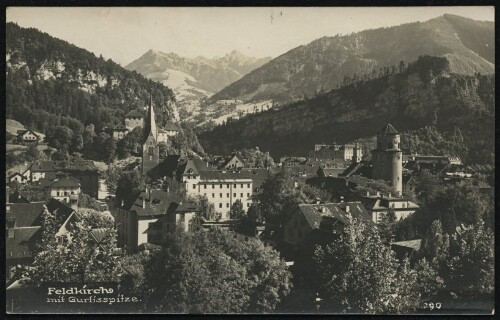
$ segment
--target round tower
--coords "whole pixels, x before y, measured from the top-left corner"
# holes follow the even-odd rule
[[[380,179],[389,182],[396,191],[398,195],[402,195],[402,152],[400,144],[400,135],[396,129],[390,124],[388,124],[377,133],[377,144],[376,149],[372,150],[372,161],[373,165],[372,170],[372,179]]]

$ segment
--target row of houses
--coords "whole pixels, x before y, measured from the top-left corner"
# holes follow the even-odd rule
[[[21,172],[17,171],[9,175],[7,178],[9,183],[15,181],[19,183],[35,183],[40,184],[44,187],[48,187],[50,182],[54,182],[64,177],[70,177],[79,181],[82,192],[91,196],[92,197],[97,198],[99,189],[99,169],[90,161],[83,161],[76,163],[68,163],[64,161],[44,161],[40,160],[34,162],[27,166],[25,170]],[[61,182],[67,182],[71,181],[67,179]],[[76,182],[72,182],[72,186],[75,186]],[[61,183],[60,181],[56,186]]]

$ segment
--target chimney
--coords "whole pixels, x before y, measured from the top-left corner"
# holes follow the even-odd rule
[[[294,182],[294,188],[298,188],[298,182],[296,179]]]
[[[346,204],[345,209],[344,211],[349,213],[350,211],[350,207],[351,206],[347,205]]]
[[[370,192],[368,190],[366,193],[366,196],[370,196]]]
[[[167,187],[167,191],[166,189],[167,192],[168,194],[170,189],[168,185]]]
[[[319,198],[316,198],[316,204],[320,204],[321,202]]]
[[[376,195],[378,196],[376,197],[380,197],[380,191],[377,191]]]
[[[321,211],[322,213],[326,213],[326,207],[321,207]]]
[[[146,198],[142,197],[142,208],[145,209],[145,199]]]
[[[392,194],[390,192],[389,191],[388,196],[390,199]]]
[[[342,196],[340,196],[340,202],[343,203],[344,201],[344,197]]]
[[[122,197],[121,203],[121,207],[125,206],[124,205],[124,200]]]
[[[7,185],[6,190],[6,203],[9,203],[9,191],[10,189]]]

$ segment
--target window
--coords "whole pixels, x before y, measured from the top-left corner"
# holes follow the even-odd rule
[[[215,198],[215,194],[213,192],[212,194],[212,198]]]
[[[229,208],[229,203],[226,203],[226,208]]]
[[[221,194],[220,192],[220,198],[224,197],[223,196],[222,192]]]
[[[193,185],[193,189],[196,189],[196,185],[194,183]]]
[[[230,193],[227,193],[227,197],[229,198],[230,197]]]
[[[247,208],[249,208],[250,207],[250,203],[247,203]]]
[[[205,183],[204,185],[204,189],[207,189],[207,185]]]
[[[247,183],[247,187],[250,188],[250,182],[248,185]]]
[[[234,185],[234,188],[238,187],[237,186],[236,182]]]
[[[205,198],[206,197],[206,193],[204,193]]]
[[[219,208],[222,208],[222,203],[219,203]]]
[[[220,184],[220,188],[222,189],[223,188],[223,184]]]
[[[230,186],[230,184],[227,184],[227,188],[231,187]]]
[[[241,192],[240,197],[243,198],[243,193],[242,194]]]
[[[250,193],[247,193],[247,197],[250,197]]]
[[[60,196],[60,192],[58,191],[56,192],[57,196]]]
[[[241,188],[243,188],[243,184],[241,184]]]
[[[233,197],[236,197],[237,196],[236,193],[233,193]]]

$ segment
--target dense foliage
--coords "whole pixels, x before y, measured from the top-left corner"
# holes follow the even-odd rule
[[[157,114],[161,124],[173,115],[170,104],[174,99],[172,91],[159,83],[147,79],[135,72],[128,71],[110,60],[106,61],[85,50],[31,28],[26,29],[12,23],[8,23],[6,32],[7,60],[7,102],[6,107],[7,117],[18,120],[26,126],[45,133],[48,128],[63,124],[63,118],[81,125],[94,124],[97,130],[122,123],[125,114],[130,110],[142,109],[149,100],[151,93],[154,105],[158,107]]]
[[[174,235],[159,254],[152,256],[151,261],[147,267],[146,282],[152,290],[148,302],[148,308],[155,311],[181,313],[224,313],[269,312],[273,311],[278,303],[289,293],[291,288],[290,275],[285,263],[271,247],[265,247],[262,242],[255,239],[245,241],[236,239],[232,233],[216,229],[211,229],[206,231],[202,230],[192,233]]]

